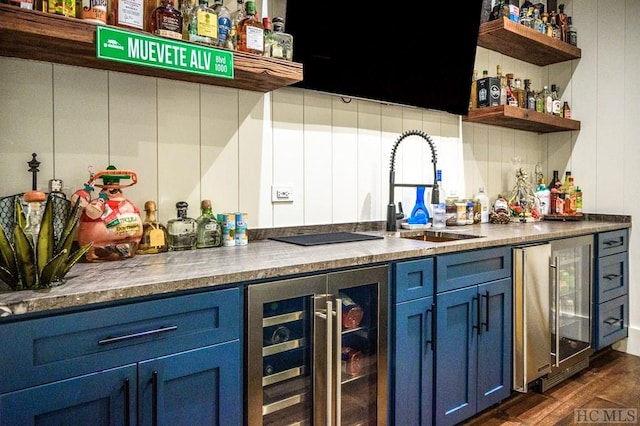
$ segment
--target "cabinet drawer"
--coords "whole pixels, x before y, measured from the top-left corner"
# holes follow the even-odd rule
[[[628,229],[622,229],[614,231],[604,232],[597,234],[597,256],[600,257],[628,251]]]
[[[396,263],[393,270],[394,282],[395,303],[403,302],[433,295],[434,281],[434,258],[421,259]]]
[[[0,328],[0,344],[4,347],[0,353],[0,363],[3,367],[3,378],[0,382],[0,393],[71,377],[156,357],[226,341],[239,339],[241,323],[240,290],[236,288],[135,303],[3,324]]]
[[[484,249],[447,255],[438,256],[436,260],[436,291],[439,292],[447,291],[481,283],[510,277],[512,265],[511,256],[511,249],[508,247],[498,247],[496,248]]]
[[[596,346],[596,350],[600,349],[628,336],[629,306],[628,294],[609,301],[596,306]]]
[[[597,258],[597,283],[597,303],[601,303],[623,295],[628,293],[629,280],[627,251],[609,256]]]

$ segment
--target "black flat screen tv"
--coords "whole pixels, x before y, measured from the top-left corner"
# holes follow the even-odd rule
[[[352,1],[339,1],[312,9],[306,0],[287,0],[285,30],[294,36],[293,60],[303,64],[303,80],[293,86],[338,95],[349,98],[358,98],[443,111],[460,115],[467,115],[472,75],[474,66],[481,13],[482,0],[472,0],[452,3],[444,2],[380,3],[385,7],[377,7],[379,3]]]

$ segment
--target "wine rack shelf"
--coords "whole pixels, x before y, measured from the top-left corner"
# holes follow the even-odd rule
[[[580,130],[580,122],[576,120],[568,119],[517,107],[501,105],[470,110],[467,116],[463,116],[463,121],[505,127],[514,129],[540,133],[547,133],[567,131]]]
[[[302,80],[303,76],[303,64],[272,58],[268,58],[242,52],[234,52],[234,79],[227,79],[133,65],[99,59],[96,56],[96,24],[77,19],[36,11],[22,9],[15,6],[0,4],[0,56],[13,57],[120,72],[248,90],[266,93]]]

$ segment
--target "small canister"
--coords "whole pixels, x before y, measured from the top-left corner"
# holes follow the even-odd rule
[[[474,223],[474,203],[471,199],[466,201],[467,208],[466,225],[470,225]]]
[[[218,221],[221,225],[222,235],[222,246],[236,246],[235,233],[235,225],[236,217],[235,213],[222,213],[217,216]]]
[[[473,224],[476,224],[481,223],[482,206],[480,200],[478,199],[474,199],[473,201],[474,205]]]
[[[457,199],[454,197],[450,197],[446,199],[446,226],[457,226],[457,208],[456,203]]]
[[[456,207],[456,225],[466,225],[467,223],[467,203],[463,201],[461,202],[457,202],[455,203]]]
[[[235,245],[248,245],[247,224],[247,213],[239,212],[235,214]]]

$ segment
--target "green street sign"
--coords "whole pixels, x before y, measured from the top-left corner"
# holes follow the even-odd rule
[[[162,38],[150,35],[132,32],[105,26],[98,26],[96,36],[97,58],[176,71],[230,79],[234,79],[233,55],[230,51],[203,46],[196,44]]]

